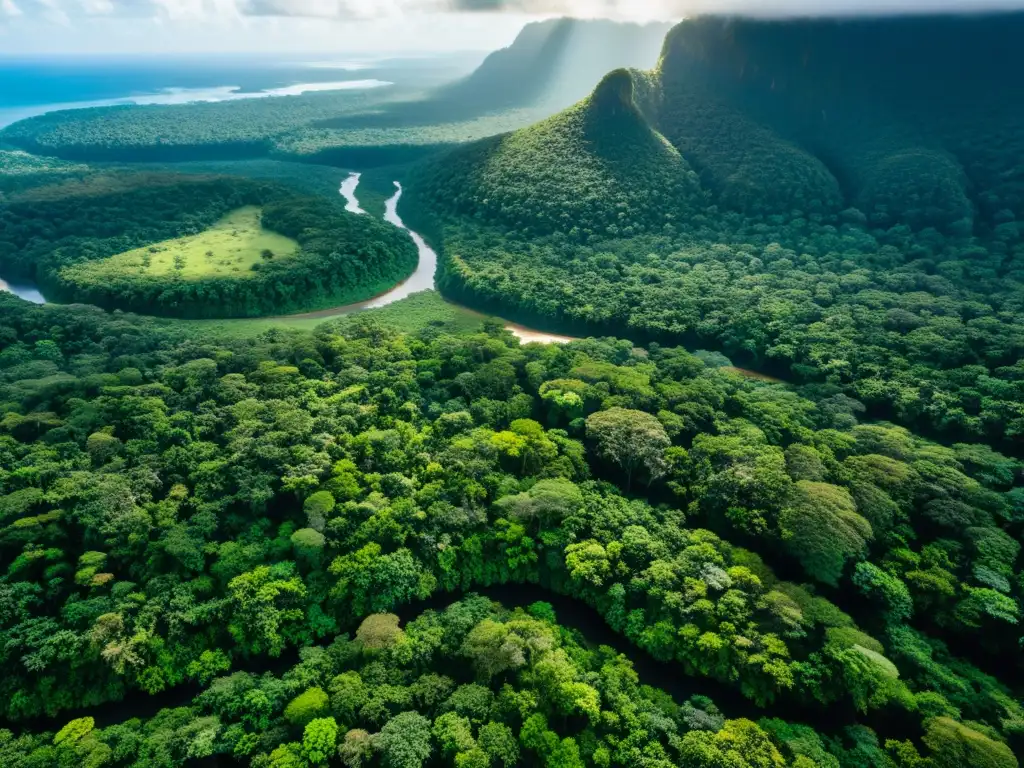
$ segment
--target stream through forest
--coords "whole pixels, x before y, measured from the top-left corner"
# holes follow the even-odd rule
[[[394,226],[407,232],[412,239],[418,251],[417,267],[411,276],[386,292],[367,300],[314,312],[293,314],[271,318],[281,320],[333,318],[369,309],[378,309],[402,300],[418,292],[435,289],[435,278],[438,260],[436,252],[428,245],[422,236],[406,227],[398,212],[398,206],[403,194],[401,183],[394,181],[396,192],[386,201],[384,219]],[[513,323],[506,323],[504,327],[523,342],[566,343],[575,340],[573,337],[549,333]],[[361,177],[361,173],[353,172],[340,184],[339,192],[346,202],[346,211],[358,215],[369,215],[361,206],[356,194]],[[38,287],[26,281],[8,282],[0,278],[0,291],[10,292],[32,303],[43,304],[47,303]],[[474,314],[481,314],[467,308],[460,307]]]
[[[382,308],[422,291],[434,290],[438,258],[436,252],[429,246],[421,235],[407,227],[398,212],[398,206],[403,194],[402,184],[395,180],[395,193],[386,201],[384,218],[387,222],[407,232],[412,239],[418,251],[417,267],[410,277],[382,294],[363,301],[313,312],[272,317],[276,320],[327,319],[343,316],[364,310]],[[548,332],[503,320],[505,328],[524,343],[561,344],[575,341],[578,337]],[[370,215],[359,203],[357,192],[361,177],[360,173],[352,172],[340,183],[339,194],[346,200],[346,210],[356,215]],[[36,304],[48,303],[38,287],[26,281],[9,282],[0,277],[0,290],[13,293],[21,298]],[[772,382],[779,381],[756,371],[730,366],[727,370],[749,378]],[[481,317],[486,315],[456,303],[461,309]]]

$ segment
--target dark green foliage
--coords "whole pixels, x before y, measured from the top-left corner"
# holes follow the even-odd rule
[[[1024,16],[1018,14],[967,20],[950,18],[838,21],[821,19],[774,23],[706,18],[680,24],[668,36],[659,69],[665,88],[659,125],[730,206],[767,213],[836,211],[843,202],[836,176],[843,184],[847,205],[855,205],[875,223],[887,226],[897,223],[969,232],[977,214],[991,227],[999,210],[1022,216],[1024,197],[1012,164],[1021,147],[1021,84],[1006,70],[1024,22]],[[957,65],[945,53],[954,45],[976,52],[965,66]]]
[[[150,720],[97,729],[92,718],[71,721],[57,733],[14,739],[8,731],[0,731],[0,751],[12,768],[36,768],[56,754],[73,766],[72,756],[91,766],[144,766],[158,752],[167,768],[185,765],[188,756],[230,755],[250,766],[308,765],[335,765],[336,754],[347,767],[378,760],[385,766],[514,766],[537,757],[551,765],[578,766],[631,765],[638,753],[651,765],[719,765],[723,758],[731,768],[800,767],[798,756],[812,757],[821,768],[839,768],[812,728],[776,721],[725,720],[711,701],[697,695],[681,705],[662,691],[641,685],[630,661],[605,646],[586,647],[573,634],[522,610],[508,611],[480,597],[470,597],[439,612],[427,611],[405,625],[410,647],[381,656],[351,651],[352,642],[344,634],[325,647],[306,650],[301,661],[280,676],[240,673],[216,679],[184,709],[168,710]],[[500,628],[506,637],[529,649],[530,659],[492,682],[490,688],[465,683],[446,701],[418,701],[413,709],[399,709],[403,691],[421,690],[436,668],[463,680],[467,671],[457,651],[485,626]],[[319,685],[350,678],[376,681],[359,711],[332,704],[329,712],[318,703],[316,718],[294,718],[295,702],[310,698],[310,692],[302,693],[281,713],[280,701],[310,683]],[[483,706],[466,706],[475,696]]]
[[[105,107],[54,112],[22,121],[3,130],[3,140],[42,155],[54,155],[73,160],[136,162],[244,159],[269,155],[274,145],[274,137],[315,122],[366,109],[389,95],[383,90],[347,91],[343,94],[318,93],[289,98],[244,99],[224,102],[178,105]]]
[[[529,580],[589,603],[634,644],[688,672],[737,686],[751,700],[914,710],[918,694],[936,693],[971,720],[1013,735],[1024,714],[994,679],[904,634],[908,598],[933,631],[971,638],[988,653],[1008,653],[1019,642],[1017,554],[999,525],[1011,523],[1004,491],[1020,465],[991,451],[936,446],[888,424],[858,425],[849,412],[838,422],[829,403],[711,369],[681,350],[593,340],[560,347],[521,347],[497,327],[476,335],[397,334],[366,319],[312,336],[273,332],[250,342],[191,338],[177,326],[106,316],[97,310],[38,307],[0,296],[5,308],[0,370],[2,496],[7,525],[0,537],[5,562],[3,697],[11,720],[119,698],[131,689],[156,692],[320,641],[364,621],[355,644],[337,651],[380,657],[365,673],[302,680],[294,689],[251,702],[253,723],[283,712],[296,697],[316,695],[316,707],[291,707],[298,722],[329,717],[373,734],[395,715],[431,704],[482,727],[495,704],[493,686],[530,665],[531,649],[480,613],[466,613],[464,636],[444,646],[459,658],[460,673],[440,669],[409,690],[387,677],[388,658],[414,659],[417,640],[387,612],[437,591]],[[625,498],[610,485],[586,479],[595,470],[627,487],[625,472],[585,448],[587,421],[617,416],[657,437],[655,452],[639,451],[653,495],[677,499],[685,511]],[[891,623],[883,646],[811,588],[780,582],[757,556],[721,537],[736,536],[780,556],[790,531],[808,532],[789,552],[815,576],[876,600]],[[569,685],[555,701],[552,717],[595,718],[590,690]],[[969,510],[973,525],[954,532],[932,527],[922,514],[940,500]],[[889,498],[888,529],[867,539],[858,499]],[[592,747],[549,740],[552,719],[526,748],[569,760]],[[856,547],[794,523],[824,513],[830,522],[862,537]],[[817,457],[815,481],[791,478],[796,454]],[[355,761],[368,740],[338,736]],[[98,434],[117,439],[117,450],[89,450]],[[542,395],[557,391],[577,397],[572,409]],[[928,704],[927,717],[952,712],[938,700]],[[44,378],[21,378],[45,361]],[[874,571],[854,562],[871,553]],[[675,424],[670,447],[662,423]]]

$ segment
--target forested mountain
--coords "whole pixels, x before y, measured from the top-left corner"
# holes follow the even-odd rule
[[[610,232],[627,236],[651,231],[659,232],[704,201],[697,177],[680,154],[648,124],[633,101],[634,82],[628,70],[619,70],[606,76],[589,97],[565,112],[520,131],[482,141],[433,163],[417,175],[417,194],[430,199],[450,213],[470,215],[483,222],[508,228],[524,238],[561,232],[578,241],[599,233]]]
[[[410,183],[411,217],[442,246],[442,289],[478,306],[503,305],[537,322],[582,331],[599,327],[635,338],[713,344],[758,366],[800,381],[829,381],[868,404],[874,414],[955,436],[1017,441],[1024,437],[1024,375],[1024,208],[1024,101],[1017,72],[1024,14],[960,19],[939,18],[763,21],[704,18],[683,22],[668,35],[661,61],[653,72],[632,71],[634,111],[646,119],[645,135],[666,137],[675,151],[641,158],[627,174],[636,147],[611,143],[602,151],[585,136],[567,153],[510,149],[566,145],[564,126],[584,112],[602,118],[593,98],[540,125],[455,150],[421,166]],[[596,181],[606,186],[599,204],[588,206]],[[970,53],[965,60],[945,54],[953,48]],[[602,176],[588,171],[599,153]],[[663,196],[681,183],[688,194]]]
[[[0,142],[38,153],[76,160],[136,162],[239,159],[270,156],[351,167],[368,167],[418,159],[439,149],[521,127],[571,104],[588,94],[607,72],[620,67],[651,68],[656,62],[668,24],[637,25],[603,20],[558,19],[528,24],[510,47],[493,53],[469,77],[439,88],[407,87],[404,69],[391,74],[399,79],[395,87],[339,93],[318,93],[286,98],[250,99],[207,104],[108,107],[57,112],[24,120],[0,131]]]

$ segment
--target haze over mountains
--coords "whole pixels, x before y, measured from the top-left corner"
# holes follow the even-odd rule
[[[473,74],[459,82],[439,90],[435,97],[445,101],[471,103],[478,109],[531,106],[562,108],[587,96],[604,75],[616,68],[650,69],[656,65],[663,40],[671,26],[667,23],[634,24],[609,21],[562,18],[527,25],[510,47],[492,53]]]
[[[668,25],[619,23],[605,20],[556,19],[527,25],[511,47],[495,52],[470,76],[435,90],[397,85],[374,92],[325,93],[286,99],[193,106],[108,108],[53,113],[21,122],[0,132],[0,141],[41,154],[83,160],[174,160],[205,159],[214,154],[249,157],[267,155],[348,166],[394,162],[440,147],[498,133],[545,117],[585,97],[609,71],[622,67],[647,68],[655,66]],[[371,145],[395,148],[391,151],[362,152],[351,148]],[[497,120],[463,125],[483,115],[498,115]]]

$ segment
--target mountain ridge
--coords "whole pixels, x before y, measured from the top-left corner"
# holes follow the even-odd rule
[[[658,22],[642,24],[596,19],[560,18],[528,23],[510,46],[494,52],[469,76],[437,90],[434,97],[443,100],[476,99],[479,106],[494,108],[528,106],[538,104],[562,109],[587,96],[606,73],[619,68],[649,69],[656,66],[663,38],[672,25]]]

